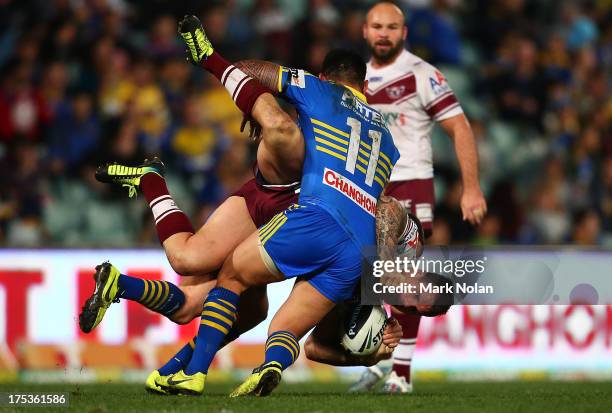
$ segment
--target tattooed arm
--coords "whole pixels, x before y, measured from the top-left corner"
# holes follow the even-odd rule
[[[382,195],[377,204],[376,221],[377,251],[380,259],[390,259],[394,258],[393,253],[398,245],[398,241],[406,226],[407,222],[407,217],[405,209],[401,205],[395,198],[388,196]]]
[[[280,69],[280,65],[271,62],[256,60],[244,60],[234,63],[235,66],[251,77],[257,80],[272,92],[275,96],[279,94],[278,87]]]

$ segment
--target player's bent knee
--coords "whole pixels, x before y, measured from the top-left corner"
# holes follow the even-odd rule
[[[167,254],[167,258],[172,268],[177,274],[186,275],[193,275],[190,272],[189,264],[184,252],[178,252],[180,251],[170,253],[168,250]]]

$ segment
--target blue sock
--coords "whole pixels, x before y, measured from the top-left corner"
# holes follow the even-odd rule
[[[146,280],[121,274],[118,281],[119,292],[117,297],[139,302],[148,309],[168,317],[178,310],[185,303],[185,294],[175,285],[166,281],[158,281]]]
[[[195,337],[191,340],[176,353],[165,365],[158,369],[159,374],[162,376],[173,374],[185,368],[191,359],[191,358],[197,337]]]
[[[299,340],[291,333],[287,331],[278,331],[271,334],[266,341],[265,354],[265,360],[262,366],[272,362],[278,363],[283,370],[293,364],[298,357],[300,352]]]
[[[140,299],[143,294],[145,286],[145,280],[139,278],[128,276],[129,275],[120,274],[118,281],[118,289],[119,287],[118,296],[121,298],[136,301]]]
[[[186,374],[191,375],[197,372],[207,373],[210,365],[216,353],[231,329],[236,319],[237,306],[239,299],[239,295],[231,291],[221,287],[214,287],[209,293],[204,305],[201,318],[201,323],[198,331],[196,347],[189,364],[185,370]]]

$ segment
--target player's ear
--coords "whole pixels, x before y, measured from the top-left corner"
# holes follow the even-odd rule
[[[408,29],[406,25],[404,25],[403,28],[402,37],[404,41],[406,40],[408,32]]]
[[[368,88],[369,83],[368,79],[365,79],[363,84],[363,88],[362,92],[365,93],[365,92]]]

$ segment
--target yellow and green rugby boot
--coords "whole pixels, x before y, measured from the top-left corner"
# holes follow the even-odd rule
[[[102,320],[107,309],[114,302],[120,302],[117,296],[118,290],[118,283],[120,272],[111,264],[107,261],[97,266],[94,276],[95,286],[94,292],[86,301],[79,316],[79,324],[80,328],[84,333],[88,333],[94,329]]]
[[[182,370],[174,374],[167,376],[159,376],[156,380],[157,385],[170,394],[195,395],[200,395],[204,392],[206,377],[205,373],[198,372],[192,375],[185,374],[183,370]]]
[[[168,395],[169,393],[165,390],[157,383],[158,381],[162,382],[170,376],[161,376],[158,370],[155,370],[149,374],[145,382],[145,390],[150,393],[158,395]]]
[[[281,365],[276,362],[271,362],[253,370],[253,373],[237,388],[229,396],[233,398],[250,395],[261,397],[267,396],[277,387],[281,380],[282,372]]]
[[[190,15],[185,15],[178,25],[178,31],[187,46],[188,58],[192,63],[199,66],[202,62],[212,54],[214,50],[212,45],[206,34],[200,21],[196,16]]]
[[[151,160],[145,160],[142,165],[135,167],[123,165],[116,163],[112,163],[98,167],[95,174],[96,180],[103,183],[116,184],[128,188],[130,198],[136,195],[142,177],[148,173],[155,173],[163,178],[165,171],[165,167],[162,161],[156,157]]]

